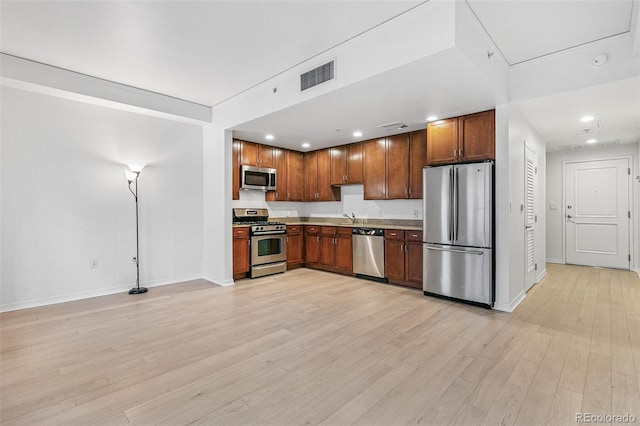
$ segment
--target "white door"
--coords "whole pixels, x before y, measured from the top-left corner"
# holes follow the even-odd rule
[[[628,159],[594,161],[569,163],[565,164],[565,221],[566,263],[574,264],[629,269],[630,265],[630,240],[629,163]]]
[[[537,218],[535,207],[537,164],[536,153],[532,148],[525,143],[525,202],[524,206],[525,218],[525,291],[529,290],[536,282],[537,268],[535,261],[535,230]]]

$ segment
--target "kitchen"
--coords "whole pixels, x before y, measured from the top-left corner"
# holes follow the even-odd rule
[[[281,219],[271,215],[271,219],[284,221],[267,223],[268,209],[234,208],[234,278],[257,277],[286,271],[285,260],[289,255],[289,268],[305,266],[422,289],[425,281],[425,293],[442,295],[492,308],[494,300],[494,263],[492,251],[487,252],[480,263],[471,263],[475,269],[465,273],[466,257],[461,257],[459,248],[449,253],[458,258],[451,266],[460,273],[443,272],[441,277],[436,276],[437,266],[423,273],[423,229],[434,229],[427,236],[428,241],[439,240],[438,224],[443,223],[450,228],[459,224],[464,234],[470,235],[478,232],[465,229],[465,221],[439,216],[440,207],[431,205],[438,202],[439,178],[423,176],[423,167],[429,165],[433,174],[440,170],[434,166],[460,163],[484,167],[481,161],[493,161],[495,154],[495,116],[492,110],[448,119],[431,119],[425,129],[401,134],[402,122],[387,127],[390,136],[305,153],[302,158],[300,152],[234,139],[233,178],[233,199],[240,200],[240,194],[250,190],[261,191],[266,201],[303,201],[310,202],[340,200],[343,185],[363,184],[363,200],[421,199],[422,209],[414,209],[414,215],[423,210],[431,212],[422,226],[419,220],[386,220],[367,218],[360,217],[360,227],[355,212],[333,220],[328,217],[304,218],[295,222],[288,217]],[[473,239],[461,245],[473,248],[474,255],[478,246],[488,246],[493,238],[493,182],[493,162],[487,170],[486,201],[468,207],[475,215],[487,209],[486,224],[479,220],[480,226],[486,233],[481,242]],[[424,247],[425,264],[443,264],[439,256],[444,249],[440,246]],[[466,274],[487,277],[477,283],[463,281]],[[255,218],[262,221],[247,229],[244,222]],[[455,194],[451,199],[476,200],[478,196],[468,197]],[[457,239],[455,230],[444,238],[451,243]],[[423,202],[423,178],[429,185]],[[288,249],[289,235],[285,236],[285,225],[294,244]],[[467,187],[451,181],[454,187]],[[473,286],[480,286],[482,290],[474,291]],[[469,193],[483,192],[472,188]],[[457,291],[441,290],[460,287]],[[438,282],[437,286],[429,285],[433,280]],[[269,241],[267,234],[276,234]],[[256,248],[264,242],[264,249]]]

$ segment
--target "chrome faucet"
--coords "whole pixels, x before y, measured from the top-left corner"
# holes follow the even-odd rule
[[[352,212],[351,216],[345,213],[343,213],[343,216],[349,219],[350,219],[352,224],[355,224],[357,219],[356,218],[354,213]]]

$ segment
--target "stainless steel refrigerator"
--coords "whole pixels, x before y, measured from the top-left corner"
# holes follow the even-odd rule
[[[487,162],[428,167],[423,169],[423,255],[423,286],[424,294],[455,299],[490,308],[494,302],[494,265],[493,246],[494,210],[493,206],[494,192],[494,163]]]

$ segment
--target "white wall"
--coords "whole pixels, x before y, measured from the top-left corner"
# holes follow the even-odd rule
[[[140,176],[140,251],[141,285],[149,286],[202,277],[202,131],[200,127],[6,87],[2,87],[1,106],[2,141],[1,150],[2,179],[1,208],[2,226],[0,310],[9,310],[121,291],[135,284],[135,267],[131,259],[135,254],[135,204],[124,177],[125,163],[141,162],[148,164]],[[91,259],[98,259],[98,268],[90,269]]]
[[[614,147],[581,151],[555,151],[547,153],[547,198],[545,207],[547,211],[547,260],[551,262],[564,263],[563,204],[563,162],[570,161],[585,161],[625,157],[631,157],[632,168],[631,177],[640,175],[638,163],[639,151],[638,143],[635,144],[625,144]],[[638,251],[639,243],[638,233],[639,207],[638,203],[640,182],[634,178],[631,180],[632,190],[633,221],[631,230],[633,243],[632,254],[632,267],[637,269],[640,264]],[[557,210],[550,210],[551,205],[557,206]]]

